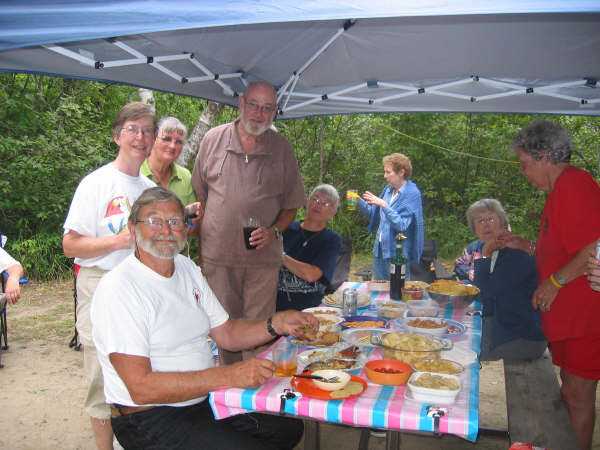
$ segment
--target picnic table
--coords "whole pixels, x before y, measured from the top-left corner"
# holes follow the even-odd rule
[[[369,428],[373,427],[387,430],[388,449],[391,441],[399,443],[399,431],[416,431],[456,435],[470,441],[475,441],[478,433],[479,379],[479,365],[477,360],[472,364],[468,365],[460,376],[462,389],[455,403],[451,405],[431,405],[416,402],[405,397],[406,386],[383,386],[370,382],[361,368],[357,375],[367,382],[367,388],[360,396],[348,399],[324,400],[303,396],[281,400],[285,389],[290,389],[291,378],[273,377],[258,389],[241,389],[237,388],[223,389],[211,393],[209,399],[215,418],[220,419],[247,412],[262,412],[278,414],[281,408],[285,414],[308,420],[305,437],[305,449],[318,448],[318,440],[314,435],[319,421]],[[479,353],[481,342],[481,317],[477,315],[466,315],[467,309],[455,308],[449,303],[440,314],[445,318],[458,321],[466,325],[466,331],[462,335],[452,339],[455,347],[463,347]],[[389,292],[370,292],[371,300],[369,306],[358,311],[363,314],[375,314],[377,303],[389,300]],[[344,282],[339,290],[350,287],[368,293],[368,283]],[[370,349],[370,359],[381,359],[380,349]],[[270,359],[270,347],[259,356]],[[480,304],[476,302],[469,309],[480,309]],[[440,413],[438,406],[443,408]]]

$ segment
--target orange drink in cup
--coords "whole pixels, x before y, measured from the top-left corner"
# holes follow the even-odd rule
[[[276,370],[275,375],[279,377],[290,377],[297,373],[297,353],[298,347],[285,341],[283,341],[275,344],[272,350],[272,359],[276,366]]]
[[[356,190],[347,190],[346,196],[347,200],[347,209],[353,211],[357,209],[358,198],[358,194]]]

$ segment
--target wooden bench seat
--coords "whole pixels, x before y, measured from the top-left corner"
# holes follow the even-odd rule
[[[560,389],[555,370],[547,351],[541,358],[533,361],[504,361],[505,382],[509,437],[511,442],[522,442],[553,450],[578,450],[578,446],[566,407],[560,397]]]

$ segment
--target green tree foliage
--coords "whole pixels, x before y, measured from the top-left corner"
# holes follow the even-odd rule
[[[503,203],[514,231],[530,238],[536,237],[545,194],[532,188],[519,172],[518,160],[509,151],[509,142],[519,129],[539,116],[525,115],[458,114],[431,114],[427,113],[329,116],[275,122],[277,129],[289,139],[296,151],[300,168],[307,191],[322,182],[330,183],[339,190],[342,202],[331,228],[353,238],[354,250],[371,252],[374,237],[366,232],[367,221],[360,213],[346,210],[345,191],[351,189],[379,194],[384,186],[382,157],[393,152],[402,152],[410,158],[413,166],[413,179],[422,190],[425,216],[426,238],[438,240],[440,256],[454,258],[473,237],[465,219],[465,210],[476,200],[488,197],[497,198]],[[118,110],[126,103],[139,100],[137,90],[133,87],[29,75],[0,74],[0,232],[9,236],[8,248],[23,264],[29,278],[49,279],[70,273],[71,264],[62,253],[62,227],[74,190],[83,176],[115,158],[117,150],[111,135],[110,126]],[[551,120],[558,121],[570,130],[577,150],[571,159],[573,164],[599,177],[600,122],[597,118],[552,116]],[[175,115],[192,130],[205,104],[203,100],[155,92],[157,116]],[[220,113],[214,125],[234,120],[237,116],[237,109],[226,107]]]

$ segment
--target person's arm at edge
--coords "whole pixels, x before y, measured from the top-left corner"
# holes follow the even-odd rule
[[[130,249],[130,237],[129,233],[125,232],[115,235],[100,237],[90,237],[82,235],[73,230],[69,230],[63,237],[63,250],[65,255],[69,258],[77,257],[86,259],[106,255],[118,250]]]
[[[283,265],[291,272],[300,278],[309,282],[314,282],[320,279],[324,275],[321,269],[315,265],[299,261],[293,258],[286,254],[283,254]]]
[[[23,267],[19,264],[14,264],[6,269],[8,276],[5,290],[7,302],[10,304],[16,304],[20,298],[20,290],[19,279],[24,275]]]

